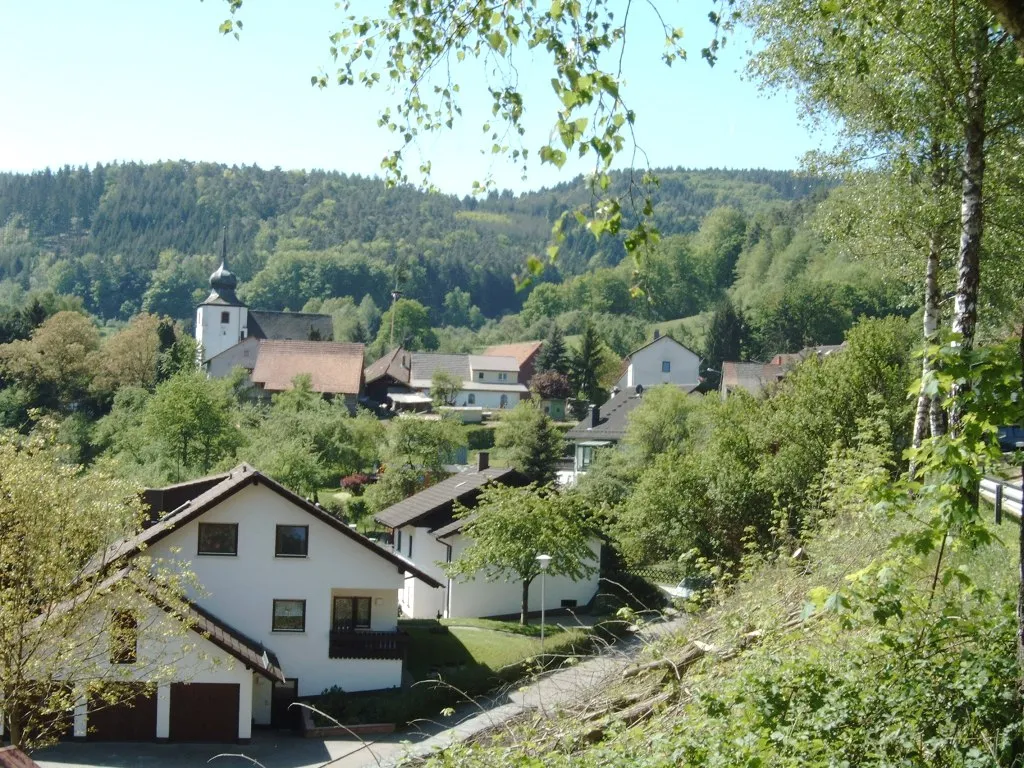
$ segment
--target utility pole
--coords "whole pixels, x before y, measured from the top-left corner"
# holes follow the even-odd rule
[[[395,309],[397,301],[401,297],[402,293],[398,289],[396,280],[395,287],[391,293],[392,301],[389,340],[389,349],[394,347]]]

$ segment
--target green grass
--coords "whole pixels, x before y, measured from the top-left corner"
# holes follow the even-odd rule
[[[338,691],[328,693],[312,703],[344,724],[383,722],[404,724],[419,718],[438,718],[444,709],[458,705],[468,696],[478,696],[519,680],[531,673],[541,652],[538,624],[521,627],[518,623],[477,619],[455,619],[442,622],[431,620],[407,620],[399,622],[399,628],[410,635],[406,667],[416,684],[407,689],[348,694]],[[584,652],[590,648],[590,633],[584,628],[566,629],[548,624],[543,652],[550,657],[558,658]],[[320,725],[332,724],[317,718]]]

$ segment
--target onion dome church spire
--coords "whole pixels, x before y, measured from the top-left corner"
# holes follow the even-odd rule
[[[222,259],[220,265],[211,275],[209,280],[211,292],[204,304],[222,304],[238,306],[242,306],[235,292],[237,285],[237,278],[227,267],[226,228],[222,240]]]

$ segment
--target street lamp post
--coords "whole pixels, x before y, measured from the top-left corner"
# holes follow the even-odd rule
[[[544,650],[545,628],[545,610],[546,606],[545,585],[545,575],[551,560],[551,556],[546,554],[538,554],[536,559],[540,566],[541,570],[541,654]]]

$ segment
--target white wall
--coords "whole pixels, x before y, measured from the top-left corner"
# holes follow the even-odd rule
[[[84,625],[80,649],[83,656],[87,656],[98,680],[154,682],[158,684],[156,738],[168,738],[170,706],[170,682],[239,684],[239,718],[237,739],[250,739],[253,714],[253,672],[232,656],[194,632],[186,631],[161,609],[140,599],[137,603],[120,602],[115,606],[98,606],[94,619]],[[108,632],[110,612],[114,607],[132,609],[139,622],[136,663],[130,664],[110,664],[109,659],[110,640]],[[86,707],[84,698],[76,712],[75,735],[84,737],[87,733]]]
[[[429,529],[404,526],[401,530],[401,554],[410,559],[422,570],[442,583],[447,583],[447,577],[441,565],[446,559],[447,548],[429,533]],[[406,573],[404,586],[400,593],[400,605],[405,616],[415,618],[436,618],[438,612],[445,613],[446,590],[433,588]],[[410,554],[410,535],[412,544]]]
[[[443,570],[435,561],[444,561],[445,547],[419,527],[413,543],[414,561],[418,566],[449,586],[450,595],[445,598],[442,590],[434,590],[431,601],[422,592],[425,585],[412,585],[409,577],[402,595],[402,611],[415,618],[434,618],[439,608],[444,615],[457,618],[504,615],[519,612],[522,601],[522,586],[520,582],[487,582],[483,578],[466,580],[448,580]],[[598,577],[597,568],[600,564],[601,542],[597,538],[590,540],[590,548],[594,555],[593,564],[595,571],[592,577],[578,582],[562,577],[547,577],[545,581],[545,610],[561,607],[562,600],[576,600],[579,607],[588,604],[597,593]],[[537,579],[529,588],[529,610],[541,610],[541,580]],[[446,539],[452,546],[452,558],[456,559],[468,546],[469,540],[459,534]],[[407,534],[402,530],[403,553],[408,553]],[[427,543],[421,549],[419,541]]]
[[[633,355],[627,371],[618,383],[620,389],[632,389],[639,383],[646,388],[660,384],[670,383],[682,386],[696,386],[699,382],[699,357],[667,336],[664,336]],[[668,374],[662,371],[663,360],[670,363],[671,370]]]
[[[236,367],[242,367],[251,371],[254,367],[257,359],[257,351],[260,339],[249,337],[227,349],[215,359],[207,360],[207,373],[212,378],[224,378]]]
[[[286,676],[298,679],[298,695],[314,695],[335,684],[348,691],[394,687],[401,683],[401,662],[328,658],[333,593],[373,597],[371,612],[372,630],[395,631],[397,624],[397,590],[403,585],[403,575],[397,567],[263,486],[251,484],[205,514],[154,544],[147,552],[150,557],[185,560],[203,588],[192,597],[219,618],[276,653]],[[238,556],[197,555],[198,522],[238,523]],[[309,525],[308,558],[275,558],[275,526],[279,524]],[[273,599],[305,599],[306,603],[305,632],[272,632]]]
[[[196,338],[203,350],[202,355],[203,362],[222,351],[239,343],[243,337],[243,331],[247,329],[247,308],[240,306],[210,305],[202,305],[197,309],[196,330]],[[229,323],[221,323],[222,312],[227,312],[229,316]]]

